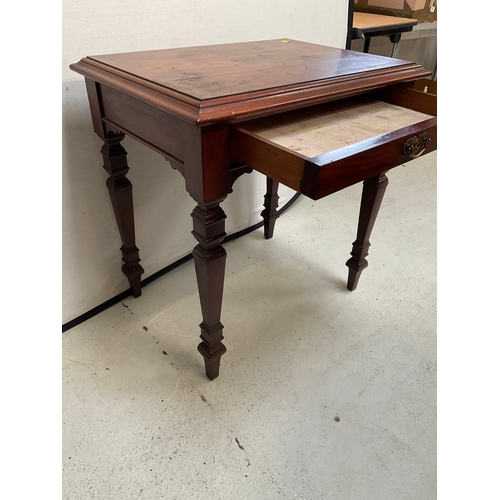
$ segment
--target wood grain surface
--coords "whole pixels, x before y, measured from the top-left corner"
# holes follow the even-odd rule
[[[114,68],[200,100],[216,98],[332,78],[338,78],[356,73],[395,67],[408,64],[400,60],[358,53],[336,48],[285,39],[205,46],[93,56],[88,59],[106,64]]]
[[[432,115],[427,114],[373,99],[353,98],[314,108],[309,108],[304,111],[287,113],[282,115],[277,119],[266,119],[258,120],[253,124],[249,124],[246,128],[258,136],[264,138],[281,146],[309,157],[313,157],[351,145],[432,118]]]

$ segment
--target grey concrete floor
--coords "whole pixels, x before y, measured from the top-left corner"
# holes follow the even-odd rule
[[[196,350],[201,319],[192,260],[144,288],[141,298],[130,298],[63,334],[63,498],[113,500],[144,499],[318,499],[423,500],[436,498],[436,154],[431,154],[388,172],[389,184],[371,240],[369,263],[355,292],[346,290],[347,260],[356,232],[361,184],[316,202],[302,196],[277,222],[274,239],[265,241],[261,229],[225,245],[228,253],[223,314],[227,352],[222,358],[220,377],[212,382],[205,378],[202,358]]]

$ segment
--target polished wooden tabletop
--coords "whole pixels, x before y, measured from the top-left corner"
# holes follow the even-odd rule
[[[86,57],[71,66],[73,70],[92,80],[135,97],[188,122],[203,125],[245,117],[268,110],[281,111],[322,101],[337,95],[341,97],[375,88],[423,77],[427,73],[418,65],[411,62],[287,39],[277,39],[264,41],[134,52]]]
[[[201,100],[229,96],[326,79],[344,77],[357,72],[400,66],[404,64],[402,61],[373,56],[369,58],[360,53],[354,53],[342,49],[301,42],[287,39],[204,46],[108,55],[92,56],[88,59],[103,63],[122,71]]]

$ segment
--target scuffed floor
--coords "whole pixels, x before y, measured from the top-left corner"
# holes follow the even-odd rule
[[[264,241],[262,229],[226,244],[228,254],[223,315],[227,352],[222,358],[220,377],[211,382],[204,376],[203,359],[196,349],[201,319],[192,260],[144,288],[142,297],[118,304],[63,335],[63,498],[67,500],[191,499],[426,500],[436,497],[436,156],[435,152],[389,172],[389,184],[371,240],[369,263],[354,293],[346,290],[346,264],[356,232],[361,184],[316,202],[302,196],[277,222],[274,239]]]

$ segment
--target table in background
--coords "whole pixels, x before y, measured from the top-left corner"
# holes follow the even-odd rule
[[[353,12],[352,29],[350,36],[350,40],[359,39],[364,39],[364,45],[363,52],[368,54],[370,45],[371,38],[379,36],[389,36],[393,46],[391,57],[397,57],[401,39],[401,34],[412,31],[413,27],[418,24],[417,20],[413,19],[359,12]]]

